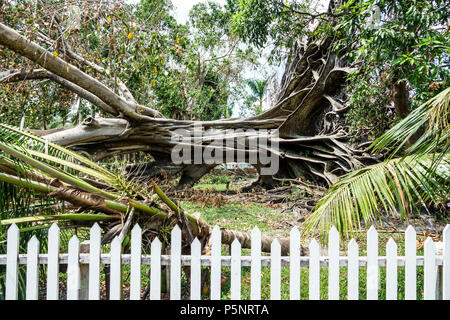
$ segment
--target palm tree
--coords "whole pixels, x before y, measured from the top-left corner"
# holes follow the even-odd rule
[[[374,152],[386,149],[391,155],[383,162],[354,171],[344,176],[328,190],[324,197],[317,203],[312,214],[304,223],[303,236],[310,235],[318,229],[325,241],[327,232],[333,225],[347,237],[354,234],[355,229],[361,227],[361,221],[367,225],[379,222],[382,218],[399,217],[406,220],[414,213],[420,213],[420,208],[427,211],[430,204],[439,204],[447,200],[450,195],[449,183],[450,179],[450,130],[448,124],[450,100],[450,88],[447,88],[416,109],[375,141],[371,146]],[[399,155],[412,136],[424,130],[416,142]]]
[[[256,115],[263,113],[262,109],[263,99],[268,86],[269,78],[261,80],[255,79],[251,80],[247,80],[247,85],[251,92],[247,97],[245,101],[245,105],[249,106],[253,111]]]

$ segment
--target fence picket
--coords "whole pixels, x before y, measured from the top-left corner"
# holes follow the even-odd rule
[[[150,282],[150,300],[160,300],[161,296],[161,243],[159,239],[155,237],[151,244],[151,259]]]
[[[358,260],[359,256],[358,249],[358,245],[355,239],[351,239],[348,245],[348,276],[347,274],[348,280],[348,291],[347,289],[348,300],[359,300],[359,262]]]
[[[130,273],[130,300],[140,300],[141,296],[141,264],[142,242],[142,231],[139,225],[137,223],[133,228],[131,232],[131,250]]]
[[[116,236],[111,243],[111,249],[110,254],[111,254],[110,277],[110,295],[109,300],[120,300],[122,292],[121,265],[121,250],[122,245],[120,239]]]
[[[170,271],[170,300],[180,300],[181,296],[181,283],[180,285],[181,279],[181,231],[177,224],[172,230],[171,237],[171,247],[170,251],[171,255],[170,260],[171,258]]]
[[[219,226],[214,226],[211,237],[211,278],[210,276],[211,284],[211,300],[220,300],[221,296],[221,232]]]
[[[320,300],[320,249],[319,245],[317,241],[313,239],[310,243],[309,248],[310,253],[309,264],[309,300]]]
[[[443,290],[443,300],[450,300],[450,225],[446,225],[446,226],[443,231],[443,243],[444,247],[443,254],[443,282],[442,286]]]
[[[38,300],[38,286],[39,268],[38,259],[40,243],[36,236],[34,236],[27,242],[27,265],[26,274],[27,272],[26,281],[26,300]]]
[[[416,232],[410,224],[405,232],[405,300],[416,300],[417,296],[416,281],[417,272],[416,274]]]
[[[367,300],[377,300],[379,292],[380,268],[386,266],[386,300],[396,300],[398,296],[398,267],[405,265],[405,297],[408,301],[417,299],[417,266],[424,266],[424,300],[449,299],[450,287],[450,224],[445,227],[443,233],[443,254],[430,237],[424,243],[424,257],[417,257],[416,240],[416,232],[412,226],[408,226],[405,235],[405,257],[399,257],[397,243],[391,237],[386,246],[386,257],[378,257],[378,233],[373,226],[367,231],[367,257],[359,257],[359,248],[354,238],[349,241],[347,259],[340,257],[339,244],[339,234],[334,226],[329,232],[328,257],[321,257],[319,243],[313,239],[309,245],[310,256],[301,260],[300,234],[297,228],[292,229],[290,235],[290,257],[281,257],[281,243],[276,239],[272,242],[270,256],[262,257],[261,246],[261,232],[256,226],[251,232],[251,257],[242,257],[241,245],[238,239],[234,239],[231,248],[231,257],[221,257],[221,232],[219,226],[214,228],[211,237],[211,257],[201,256],[201,243],[196,237],[191,244],[191,255],[186,257],[181,255],[181,230],[177,225],[172,230],[170,256],[161,256],[161,241],[156,237],[151,244],[151,257],[142,255],[142,229],[136,224],[131,233],[131,254],[122,256],[122,244],[119,238],[115,237],[111,244],[110,255],[100,256],[101,233],[97,223],[91,228],[90,243],[80,242],[76,235],[70,239],[67,254],[59,254],[60,230],[57,224],[53,224],[48,232],[48,254],[39,256],[39,241],[33,236],[27,244],[27,255],[19,254],[19,230],[14,223],[7,231],[7,254],[0,254],[0,265],[6,265],[6,283],[5,300],[18,300],[18,274],[19,264],[26,264],[26,300],[37,300],[39,292],[39,264],[47,264],[47,300],[57,300],[59,296],[59,264],[67,263],[67,300],[82,300],[82,266],[86,266],[87,245],[90,247],[89,263],[89,299],[95,300],[99,299],[99,289],[95,284],[99,278],[100,262],[110,264],[109,300],[119,300],[123,298],[122,263],[130,264],[130,300],[140,300],[142,264],[150,265],[150,300],[157,300],[161,299],[161,265],[170,265],[170,300],[181,299],[181,265],[191,265],[190,300],[201,300],[201,265],[211,266],[211,300],[221,300],[221,266],[231,266],[230,299],[241,300],[242,272],[242,265],[250,265],[251,273],[250,300],[261,300],[261,265],[270,266],[270,300],[281,300],[281,266],[290,266],[290,278],[289,291],[291,300],[300,300],[300,270],[305,260],[309,262],[309,300],[320,300],[321,265],[328,262],[328,300],[339,300],[339,266],[348,266],[347,283],[347,300],[357,300],[359,296],[359,268],[365,265],[367,272]],[[438,266],[442,271],[442,291],[436,291],[439,285]]]
[[[232,243],[231,250],[231,281],[230,296],[231,300],[241,300],[241,244],[236,237]]]
[[[191,286],[191,293],[190,300],[201,300],[201,242],[196,237],[191,244],[191,272],[190,276]]]
[[[58,300],[59,294],[59,258],[60,236],[60,230],[56,223],[53,223],[48,232],[48,256],[47,279],[47,300]]]
[[[424,300],[436,300],[436,264],[435,249],[435,245],[432,239],[429,236],[424,243]]]
[[[298,229],[295,226],[290,233],[290,300],[300,300],[300,287],[301,281],[300,277],[301,273],[300,264],[300,248],[301,244],[300,233]]]
[[[12,224],[7,231],[7,253],[6,276],[6,281],[5,300],[18,300],[18,261],[19,249],[20,231],[16,224]]]
[[[271,245],[271,259],[270,270],[271,274],[270,279],[270,300],[281,300],[281,246],[278,240],[274,239]]]
[[[329,232],[328,251],[329,260],[328,273],[328,300],[339,300],[339,233],[335,227],[333,226]]]
[[[386,246],[386,260],[387,258],[386,267],[386,300],[397,300],[398,280],[397,271],[398,273],[397,250],[397,245],[393,239],[394,238],[390,238]]]
[[[79,260],[80,246],[80,242],[76,235],[73,235],[69,242],[68,249],[68,255],[67,278],[67,300],[78,300],[80,291],[80,271]]]
[[[100,300],[100,267],[101,245],[101,230],[99,225],[96,223],[90,228],[89,253],[89,279],[88,294],[89,300]]]
[[[250,300],[261,300],[261,234],[260,230],[256,227],[254,227],[251,233],[251,283]]]
[[[378,268],[378,234],[374,226],[371,226],[367,233],[367,300],[378,300],[378,283],[379,279]]]

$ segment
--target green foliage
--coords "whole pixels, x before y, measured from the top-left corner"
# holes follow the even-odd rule
[[[450,171],[450,156],[448,152],[450,144],[450,130],[448,126],[450,95],[450,87],[418,108],[379,138],[372,146],[376,150],[387,148],[393,151],[390,158],[383,162],[348,173],[330,188],[325,195],[317,204],[312,215],[305,222],[304,235],[309,234],[319,229],[324,240],[328,231],[333,225],[346,236],[353,235],[355,230],[361,227],[362,221],[367,225],[379,222],[384,217],[397,216],[406,219],[412,215],[421,213],[421,208],[427,211],[430,204],[438,205],[445,202],[449,197]],[[406,156],[393,158],[412,135],[417,133],[423,126],[427,126],[421,137],[406,151]]]
[[[247,80],[247,86],[250,90],[250,94],[248,94],[244,102],[246,109],[250,110],[252,114],[257,115],[263,112],[262,106],[264,97],[268,86],[269,78],[267,78],[262,80],[254,79]]]
[[[303,36],[310,33],[307,22],[310,21],[310,16],[302,14],[302,12],[311,13],[310,5],[311,1],[301,1],[267,0],[237,0],[228,2],[234,12],[233,21],[233,31],[243,39],[259,47],[263,47],[269,42],[273,42],[274,46],[271,59],[275,60],[284,57],[284,49],[292,47],[295,41]]]
[[[369,138],[373,138],[386,130],[386,121],[392,121],[393,115],[393,108],[388,108],[392,98],[392,88],[395,83],[405,82],[411,96],[410,110],[414,109],[448,86],[450,41],[448,26],[450,14],[446,1],[437,0],[433,1],[423,0],[418,1],[404,0],[391,1],[379,0],[372,0],[361,2],[348,1],[347,5],[336,11],[343,14],[334,29],[338,39],[335,49],[341,51],[350,62],[363,61],[358,73],[350,79],[356,83],[351,86],[349,92],[352,97],[351,105],[354,112],[349,116],[348,120],[354,131],[364,128],[371,130]],[[372,18],[374,23],[368,23]],[[364,97],[367,102],[363,102]]]
[[[345,115],[345,122],[349,125],[352,132],[352,141],[356,141],[368,138],[372,140],[384,133],[390,126],[395,119],[395,113],[393,108],[389,108],[390,99],[389,101],[388,89],[384,86],[373,83],[362,77],[353,76],[350,81],[349,90],[352,94],[348,102],[351,107]]]
[[[115,79],[120,79],[129,89],[138,103],[160,110],[165,116],[177,119],[211,120],[231,116],[232,104],[239,99],[237,87],[244,81],[243,76],[246,66],[257,64],[258,51],[239,40],[231,31],[232,11],[213,2],[199,3],[192,8],[187,24],[179,24],[170,13],[173,4],[168,0],[144,0],[134,3],[126,1],[114,1],[113,5],[99,2],[88,2],[81,8],[69,6],[66,1],[56,0],[50,3],[38,1],[36,8],[33,1],[7,2],[0,12],[0,20],[63,59],[70,60],[65,53],[65,46],[72,48],[77,54],[98,67],[77,62],[77,66],[83,71],[98,79],[115,91],[119,92]],[[3,85],[0,89],[1,116],[11,124],[18,125],[22,115],[26,116],[25,127],[43,129],[78,123],[79,119],[91,115],[100,114],[98,109],[83,100],[77,110],[74,106],[75,94],[50,81],[43,80],[28,80]],[[0,69],[5,70],[13,69],[28,70],[39,68],[6,49],[0,53]],[[41,34],[48,38],[62,40],[54,43],[42,40]],[[39,15],[34,14],[35,10],[39,10]]]

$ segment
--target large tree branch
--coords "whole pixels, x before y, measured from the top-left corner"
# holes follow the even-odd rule
[[[100,73],[104,73],[106,75],[110,76],[110,71],[101,66],[90,61],[84,58],[73,50],[71,46],[67,43],[63,41],[64,47],[64,53],[69,57],[95,70]],[[125,84],[119,79],[115,80],[117,87],[127,101],[138,104],[137,103],[132,94]],[[39,37],[46,43],[51,46],[55,46],[56,42],[48,37],[43,33],[39,31]]]
[[[130,103],[116,94],[109,88],[97,80],[83,72],[75,66],[55,56],[42,47],[20,35],[19,33],[3,24],[0,23],[0,44],[38,64],[45,69],[82,88],[96,96],[106,104],[133,121],[144,121],[150,119],[150,116],[159,117],[163,116],[158,111],[148,108],[140,106],[135,103]]]
[[[119,114],[116,110],[112,108],[96,96],[84,89],[67,80],[52,73],[44,69],[34,69],[36,70],[26,71],[10,70],[1,74],[3,75],[0,79],[0,83],[9,83],[28,80],[50,79],[59,84],[95,105],[109,113],[117,117]]]

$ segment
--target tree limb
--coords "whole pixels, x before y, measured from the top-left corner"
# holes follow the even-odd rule
[[[152,118],[148,116],[158,117],[162,115],[158,111],[147,108],[143,108],[135,103],[129,103],[123,98],[114,93],[111,89],[106,86],[99,81],[88,75],[73,65],[68,63],[60,58],[56,57],[42,47],[20,35],[19,33],[3,24],[0,23],[0,44],[40,65],[42,67],[66,80],[71,82],[84,89],[96,96],[106,104],[110,106],[118,112],[131,120],[141,122]],[[144,112],[145,114],[139,113]]]
[[[71,82],[48,71],[44,69],[34,69],[36,70],[26,71],[10,70],[9,74],[0,79],[0,83],[9,83],[28,80],[49,79],[61,85],[71,91],[75,93],[82,98],[88,101],[114,116],[118,116],[120,114],[118,112],[100,99],[88,91]]]

